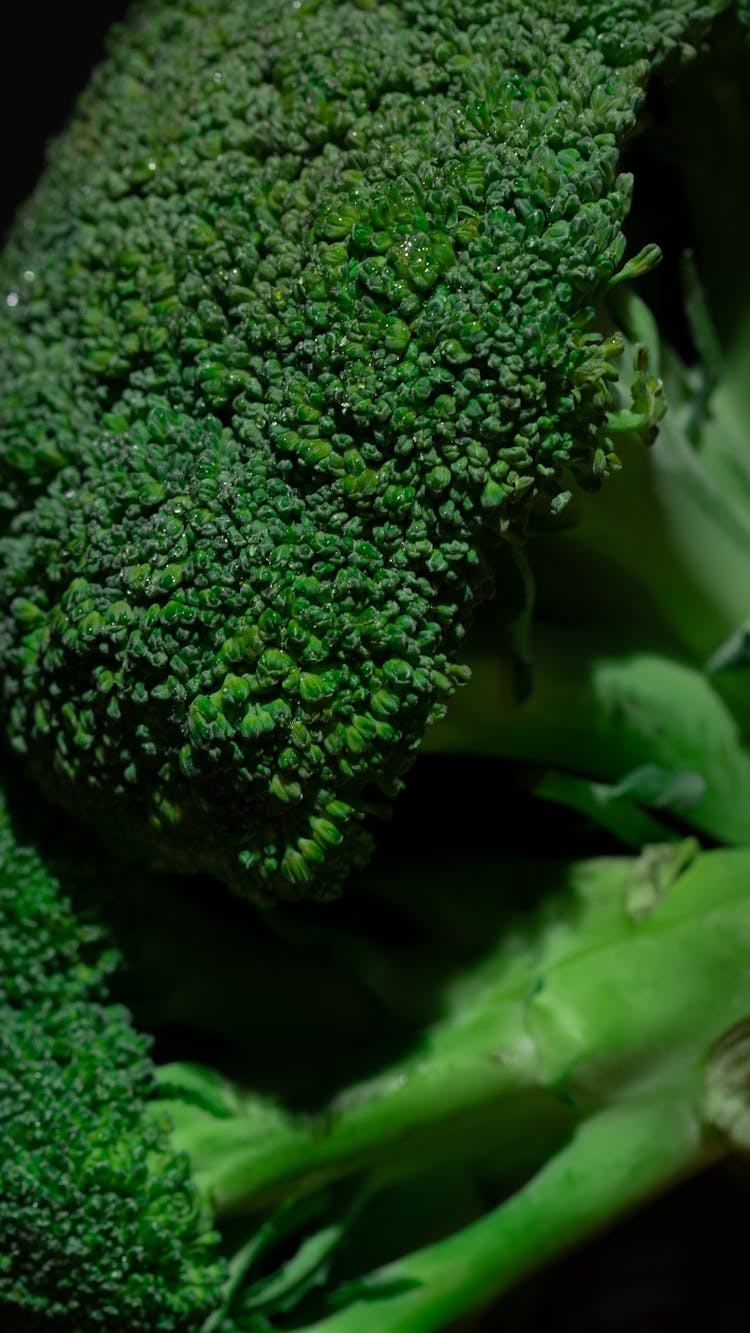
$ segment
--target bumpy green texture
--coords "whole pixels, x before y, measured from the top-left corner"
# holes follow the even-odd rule
[[[725,4],[440,0],[300,0],[151,0],[120,31],[18,225],[3,266],[5,350],[0,375],[0,468],[8,526],[0,557],[0,664],[11,739],[50,794],[175,865],[209,869],[258,897],[331,892],[369,847],[360,820],[396,791],[426,728],[464,677],[459,644],[473,605],[487,590],[484,543],[522,534],[531,506],[559,512],[576,486],[595,486],[611,465],[607,395],[616,345],[592,331],[594,306],[619,271],[632,181],[617,166],[651,70],[701,36]]]
[[[124,1008],[107,1004],[105,983],[115,961],[98,928],[77,920],[59,884],[32,848],[16,843],[5,810],[0,809],[0,1326],[9,1333],[124,1333],[189,1333],[217,1303],[222,1273],[209,1250],[212,1242],[185,1157],[170,1148],[166,1126],[143,1112],[156,1083],[146,1039],[136,1033]]]

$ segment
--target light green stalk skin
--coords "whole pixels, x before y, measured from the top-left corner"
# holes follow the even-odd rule
[[[607,1223],[617,1214],[711,1155],[703,1142],[700,1123],[690,1105],[676,1098],[650,1102],[634,1102],[602,1111],[586,1121],[569,1144],[517,1195],[478,1222],[445,1239],[379,1271],[363,1284],[363,1294],[342,1310],[307,1327],[303,1333],[433,1333],[496,1298],[526,1274]]]
[[[445,998],[445,1010],[413,1055],[370,1083],[352,1088],[315,1120],[284,1116],[275,1107],[219,1089],[226,1118],[168,1103],[178,1144],[190,1153],[197,1182],[220,1215],[263,1206],[365,1171],[375,1180],[404,1176],[430,1161],[460,1160],[510,1145],[511,1160],[524,1136],[532,1143],[528,1182],[495,1211],[445,1240],[398,1261],[359,1284],[346,1308],[315,1326],[322,1333],[425,1333],[493,1298],[539,1264],[686,1172],[694,1171],[725,1148],[705,1109],[706,1069],[717,1040],[750,1015],[750,851],[717,851],[696,856],[691,844],[648,849],[639,860],[615,859],[581,863],[560,874],[560,889],[529,928],[505,932],[499,946],[455,983]]]
[[[750,760],[738,723],[709,676],[686,663],[624,643],[618,655],[616,643],[603,652],[594,632],[573,632],[567,627],[540,623],[534,634],[535,675],[533,693],[522,703],[514,702],[507,657],[483,645],[472,658],[472,682],[455,700],[446,720],[427,734],[424,748],[430,752],[490,755],[556,769],[597,783],[617,785],[637,770],[650,766],[670,775],[693,775],[685,785],[684,802],[677,792],[676,810],[693,828],[723,842],[740,845],[750,839]]]

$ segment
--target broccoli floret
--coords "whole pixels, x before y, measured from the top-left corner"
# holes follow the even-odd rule
[[[532,511],[559,512],[578,488],[596,486],[611,468],[610,385],[618,342],[595,331],[594,306],[620,276],[632,180],[617,167],[652,71],[700,39],[724,4],[638,2],[617,13],[607,4],[403,0],[402,4],[150,0],[122,27],[16,229],[4,263],[6,352],[0,372],[1,469],[7,529],[0,551],[0,663],[9,737],[49,794],[165,864],[210,870],[258,898],[332,892],[370,847],[361,820],[396,792],[427,727],[465,676],[460,644],[473,607],[489,590],[487,551],[499,540],[519,541]],[[659,411],[652,406],[636,423],[649,435]],[[655,257],[649,249],[623,272],[644,270]]]
[[[98,926],[78,920],[58,881],[33,846],[17,841],[4,806],[0,812],[0,1322],[7,1333],[145,1333],[191,1333],[218,1303],[224,1270],[214,1257],[210,1218],[191,1179],[189,1160],[172,1147],[165,1118],[146,1112],[157,1087],[147,1039],[136,1033],[126,1009],[106,1002],[106,983],[117,959]]]
[[[577,495],[556,528],[528,543],[529,582],[534,584],[533,615],[520,645],[531,686],[522,700],[500,646],[509,638],[495,604],[482,612],[464,649],[474,678],[426,740],[432,748],[498,755],[557,770],[540,779],[545,792],[573,800],[618,826],[636,844],[655,837],[625,807],[637,803],[721,841],[750,841],[750,771],[747,673],[750,639],[750,418],[748,414],[750,251],[745,223],[750,205],[750,48],[735,20],[726,17],[700,59],[657,87],[649,111],[651,128],[635,145],[635,168],[658,169],[677,204],[659,224],[678,231],[665,274],[652,275],[648,305],[627,288],[609,295],[600,314],[616,322],[626,337],[626,367],[646,348],[652,393],[660,380],[667,410],[650,449],[625,434],[617,443],[622,468],[596,496]],[[628,224],[642,232],[664,208],[642,189]],[[717,140],[725,146],[720,161],[712,149]]]

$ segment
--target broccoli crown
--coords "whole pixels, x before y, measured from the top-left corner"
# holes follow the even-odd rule
[[[144,1111],[155,1082],[146,1039],[135,1032],[126,1009],[106,1003],[105,983],[115,958],[104,945],[100,929],[77,920],[57,881],[33,848],[16,843],[6,812],[0,808],[0,1322],[5,1333],[82,1333],[156,1332],[191,1333],[217,1304],[223,1272],[211,1253],[212,1236],[190,1176],[188,1158],[171,1150],[167,1125]]]
[[[122,27],[16,229],[4,262],[6,351],[0,371],[0,467],[7,526],[0,553],[0,662],[10,738],[50,794],[175,865],[209,869],[258,897],[333,890],[369,847],[360,819],[397,790],[425,729],[463,678],[459,645],[473,605],[488,590],[482,546],[499,535],[518,541],[532,506],[558,512],[576,485],[596,485],[612,461],[606,426],[613,346],[592,330],[595,303],[619,271],[632,180],[618,171],[618,151],[633,127],[649,70],[698,38],[725,3],[641,0],[625,6],[555,0],[306,0],[284,7],[271,0],[150,0]]]

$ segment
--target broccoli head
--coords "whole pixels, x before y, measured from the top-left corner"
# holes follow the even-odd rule
[[[6,353],[0,373],[0,466],[6,525],[0,549],[0,661],[10,741],[52,797],[91,816],[102,830],[166,864],[208,869],[258,898],[334,891],[370,846],[361,819],[395,794],[428,726],[465,675],[460,643],[474,606],[490,590],[488,547],[521,541],[531,512],[559,513],[577,487],[595,487],[612,466],[610,383],[621,341],[595,331],[595,305],[613,283],[653,263],[653,247],[621,269],[632,179],[617,169],[652,70],[691,48],[725,4],[636,2],[620,12],[605,4],[552,0],[403,0],[399,5],[311,0],[283,8],[267,0],[149,0],[120,31],[16,227],[4,263]],[[635,379],[630,426],[650,435],[660,410],[644,368]]]
[[[0,1305],[5,1333],[79,1333],[84,1326],[91,1333],[153,1332],[190,1333],[217,1304],[224,1271],[212,1254],[213,1233],[190,1174],[189,1160],[170,1145],[167,1121],[145,1110],[157,1084],[146,1039],[137,1034],[126,1009],[106,1002],[105,983],[116,960],[100,928],[77,919],[57,879],[33,847],[17,842],[5,807],[0,808]]]

